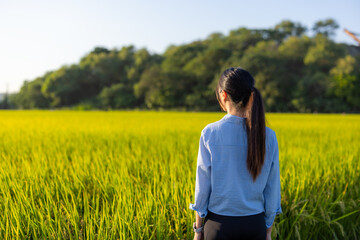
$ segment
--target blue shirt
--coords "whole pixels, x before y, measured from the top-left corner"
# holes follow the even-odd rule
[[[250,173],[247,168],[246,158],[247,156],[247,138],[245,124],[246,118],[239,117],[231,114],[227,114],[220,120],[209,124],[202,130],[200,138],[197,160],[195,194],[195,200],[194,204],[190,203],[190,209],[197,211],[200,217],[203,218],[207,215],[208,210],[220,215],[233,216],[241,216],[252,215],[265,212],[265,217],[266,227],[268,228],[272,225],[276,215],[282,213],[280,187],[279,155],[278,144],[275,132],[266,126],[266,149],[264,163],[260,173],[254,183]]]

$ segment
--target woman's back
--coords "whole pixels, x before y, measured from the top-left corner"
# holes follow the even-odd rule
[[[227,216],[243,216],[256,214],[261,212],[265,212],[265,220],[267,227],[271,226],[274,220],[276,214],[282,213],[281,207],[279,162],[278,145],[275,132],[266,126],[266,150],[264,162],[260,173],[254,183],[247,167],[246,159],[247,153],[247,144],[246,131],[244,125],[245,118],[239,117],[227,113],[221,120],[209,124],[202,130],[200,139],[197,166],[197,182],[195,192],[195,204],[190,204],[190,208],[199,212],[200,217],[205,217],[208,211]]]
[[[266,126],[266,151],[263,168],[254,183],[252,177],[247,168],[247,141],[245,123],[246,118],[235,116],[227,113],[221,120],[207,125],[202,132],[202,138],[204,142],[205,150],[201,156],[205,164],[210,167],[211,190],[208,205],[208,209],[213,212],[223,215],[232,216],[244,216],[259,213],[265,211],[264,207],[265,199],[264,192],[272,164],[278,149],[277,146],[276,133],[271,129]],[[275,210],[279,210],[281,202]],[[280,186],[274,183],[274,188]],[[278,166],[278,160],[274,167]],[[278,179],[269,179],[271,181]]]

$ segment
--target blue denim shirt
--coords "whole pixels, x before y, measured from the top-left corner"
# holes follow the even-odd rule
[[[275,132],[266,126],[266,150],[264,164],[255,182],[253,182],[252,177],[247,168],[246,158],[247,156],[247,138],[245,124],[246,118],[239,117],[231,114],[227,114],[220,120],[209,124],[202,130],[200,138],[197,160],[195,194],[195,200],[194,204],[190,203],[190,209],[197,211],[200,217],[203,218],[207,215],[208,210],[217,214],[229,216],[241,216],[252,215],[265,212],[265,220],[267,229],[272,225],[276,215],[282,213],[281,203],[280,182],[279,157],[278,143]]]

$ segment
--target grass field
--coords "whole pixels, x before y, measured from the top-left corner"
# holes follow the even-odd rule
[[[208,123],[219,120],[225,113],[130,112],[22,111],[0,111],[0,239],[191,239],[194,211],[187,208],[194,199],[196,161],[200,132]],[[360,239],[360,115],[302,114],[266,114],[268,126],[276,132],[279,146],[283,214],[276,217],[273,229],[273,238],[286,239]]]

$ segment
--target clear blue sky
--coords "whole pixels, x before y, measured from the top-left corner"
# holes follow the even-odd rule
[[[285,0],[269,1],[233,1],[229,0],[215,1],[207,0],[191,1],[187,0],[179,1],[170,1],[160,0],[144,1],[134,0],[130,1],[90,0],[85,1],[75,0],[48,1],[42,0],[21,1],[13,0],[0,0],[0,92],[5,92],[7,84],[10,93],[19,90],[24,80],[32,80],[50,70],[54,70],[65,64],[70,64],[78,62],[80,58],[89,52],[96,46],[103,46],[109,48],[118,48],[131,44],[138,48],[145,47],[152,52],[162,53],[171,44],[181,44],[204,38],[214,32],[220,32],[227,35],[231,30],[241,27],[254,28],[269,28],[286,19],[301,23],[311,28],[314,22],[328,18],[334,18],[340,25],[335,41],[357,44],[343,32],[344,27],[359,34],[360,30],[360,0],[294,1]]]

